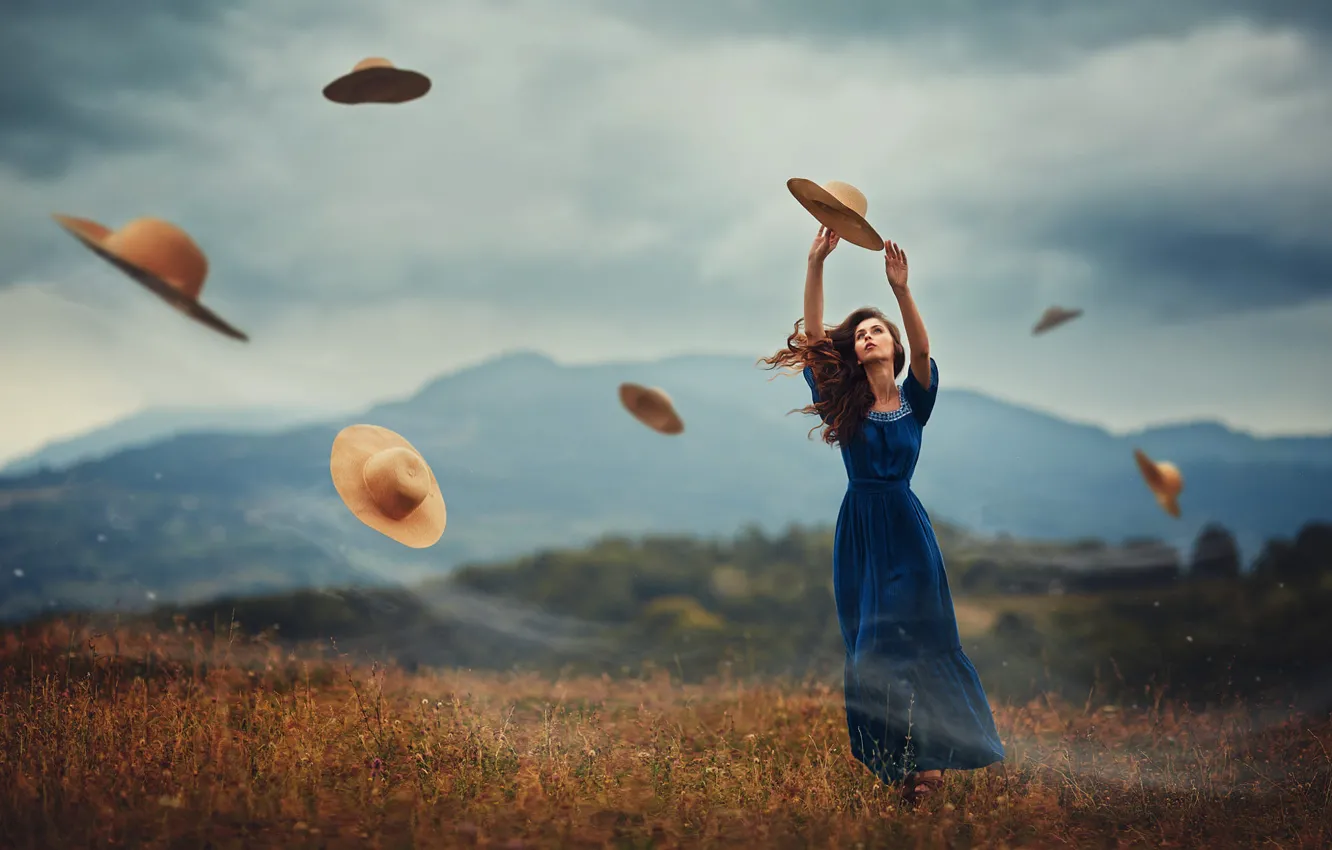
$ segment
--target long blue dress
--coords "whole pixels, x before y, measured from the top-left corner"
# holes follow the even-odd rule
[[[962,649],[942,557],[928,515],[909,485],[920,451],[923,429],[933,409],[938,389],[938,365],[931,359],[931,384],[926,390],[910,372],[900,386],[901,408],[891,412],[871,411],[854,440],[840,448],[849,481],[834,531],[833,571],[835,602],[846,650],[844,689],[848,729],[852,754],[885,782],[901,782],[910,771],[974,769],[1004,760],[1004,752],[979,675]],[[820,396],[810,367],[803,370],[816,403]]]

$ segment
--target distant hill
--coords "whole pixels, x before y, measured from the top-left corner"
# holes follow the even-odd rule
[[[182,433],[208,431],[262,433],[322,418],[309,412],[266,408],[229,409],[225,408],[163,408],[146,410],[71,438],[53,441],[32,452],[0,465],[0,475],[17,476],[48,469],[62,469],[77,463],[101,458],[113,452],[146,444]]]
[[[118,617],[122,625],[174,630],[179,618],[233,638],[262,633],[282,647],[313,643],[341,654],[402,664],[508,670],[516,666],[553,675],[640,675],[654,668],[697,682],[726,668],[733,674],[837,676],[845,654],[827,561],[831,530],[791,528],[772,536],[750,530],[710,541],[688,536],[606,537],[585,548],[546,550],[509,561],[455,570],[443,578],[392,588],[327,588],[240,598],[222,597],[195,605],[162,605],[144,614]],[[1049,593],[1050,578],[1009,592],[975,577],[990,570],[968,555],[965,534],[938,522],[940,544],[950,564],[950,584],[973,591],[955,594],[960,639],[992,699],[1024,703],[1054,691],[1076,701],[1136,703],[1144,692],[1167,682],[1171,697],[1198,706],[1243,694],[1287,707],[1298,701],[1315,714],[1332,706],[1332,658],[1325,650],[1332,637],[1332,524],[1310,524],[1286,544],[1287,554],[1245,575],[1146,574],[1124,569],[1135,562],[1160,564],[1176,554],[1143,543],[1118,547],[1022,542],[991,544],[983,559],[1001,561],[1008,579],[1028,574],[1047,556],[1075,567],[1058,571],[1062,580],[1084,579],[1096,560],[1103,568],[1096,588],[1076,581],[1063,592]],[[110,616],[89,618],[98,630],[111,625]]]
[[[276,591],[313,584],[410,582],[443,573],[462,563],[506,559],[543,547],[580,545],[607,533],[677,532],[726,536],[747,523],[772,531],[793,523],[832,523],[846,482],[837,451],[805,436],[814,419],[785,413],[809,399],[800,376],[771,378],[748,358],[697,355],[641,364],[561,365],[543,356],[525,353],[505,356],[434,380],[412,396],[338,421],[289,427],[273,433],[184,433],[60,469],[0,479],[0,618],[62,601],[142,603],[144,597],[192,599],[240,588]],[[913,486],[933,515],[979,533],[1050,539],[1156,537],[1186,548],[1206,521],[1230,527],[1249,558],[1268,536],[1291,537],[1305,521],[1332,515],[1332,438],[1258,439],[1210,424],[1171,426],[1124,438],[965,390],[949,389],[945,362],[942,387]],[[372,422],[400,431],[428,456],[449,504],[449,527],[439,545],[422,551],[398,546],[358,523],[336,497],[328,473],[329,448],[336,432],[351,422]],[[685,434],[667,438],[642,427],[619,407],[615,386],[626,379],[668,389],[687,423]],[[1166,517],[1147,493],[1130,455],[1133,445],[1180,464],[1187,479],[1179,522]]]

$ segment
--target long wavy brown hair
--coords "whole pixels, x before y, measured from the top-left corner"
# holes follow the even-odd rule
[[[819,415],[823,422],[822,440],[831,445],[847,445],[855,438],[874,403],[874,396],[864,369],[858,361],[855,352],[855,330],[864,321],[873,317],[884,323],[895,341],[894,376],[900,377],[906,365],[906,354],[898,327],[876,308],[867,306],[854,311],[836,326],[825,326],[825,337],[811,344],[802,330],[803,319],[797,320],[784,348],[769,357],[758,360],[769,369],[783,367],[798,371],[810,366],[821,401],[792,411]],[[810,428],[810,434],[819,427]]]

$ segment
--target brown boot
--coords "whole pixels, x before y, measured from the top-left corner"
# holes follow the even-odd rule
[[[943,786],[943,772],[939,770],[938,774],[925,776],[915,772],[908,774],[902,784],[902,799],[904,806],[913,807],[926,798],[939,792]]]

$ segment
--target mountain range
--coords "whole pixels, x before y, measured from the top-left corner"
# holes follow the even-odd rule
[[[149,408],[82,434],[50,442],[35,450],[0,465],[0,475],[11,477],[40,471],[45,468],[60,469],[85,461],[101,458],[122,449],[144,445],[181,433],[193,431],[222,431],[236,433],[264,433],[323,418],[319,413],[271,408]]]
[[[562,365],[542,355],[518,352],[440,377],[411,396],[332,421],[298,423],[295,412],[247,412],[206,426],[164,415],[147,421],[165,437],[126,427],[89,435],[66,453],[30,459],[0,480],[0,620],[21,617],[55,606],[138,607],[154,599],[196,600],[223,593],[267,592],[337,584],[392,584],[441,575],[459,564],[508,558],[541,548],[579,545],[609,533],[729,535],[748,524],[772,531],[791,524],[832,524],[846,483],[837,450],[805,435],[817,420],[787,412],[809,401],[803,378],[764,372],[748,357],[693,355],[645,363]],[[1308,520],[1332,517],[1332,437],[1257,438],[1210,422],[1162,427],[1122,436],[947,385],[946,366],[913,486],[933,518],[978,534],[1049,539],[1155,537],[1186,549],[1204,524],[1216,521],[1231,529],[1249,559],[1266,538],[1291,536]],[[403,433],[430,461],[448,504],[448,527],[437,546],[407,550],[359,523],[338,500],[329,476],[329,448],[338,430],[357,421],[378,424]],[[687,426],[679,436],[657,435],[620,408],[616,388],[623,380],[658,386],[670,393]],[[1179,520],[1165,516],[1148,493],[1131,458],[1134,447],[1180,466],[1186,480]]]

